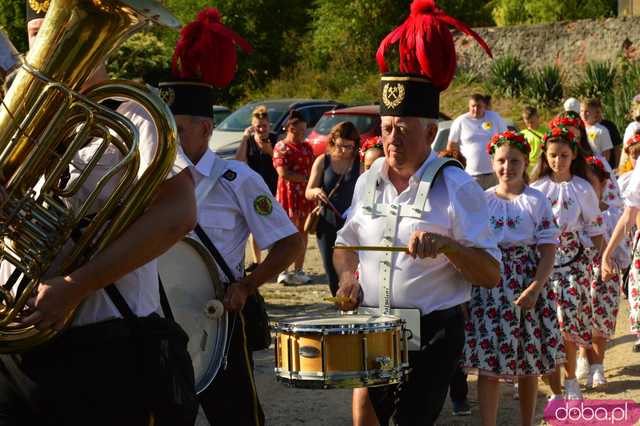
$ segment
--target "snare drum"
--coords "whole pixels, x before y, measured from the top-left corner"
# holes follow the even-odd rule
[[[408,351],[404,321],[394,316],[341,315],[328,317],[298,318],[277,323],[275,327],[275,372],[278,380],[295,387],[321,389],[367,387],[399,383],[408,371]]]

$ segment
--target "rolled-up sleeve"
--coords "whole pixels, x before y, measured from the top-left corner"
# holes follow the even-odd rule
[[[501,260],[501,254],[498,248],[495,236],[490,227],[488,208],[484,192],[480,186],[473,181],[468,181],[450,193],[450,210],[452,221],[452,232],[454,239],[464,246],[482,249],[487,251],[491,256],[498,260]]]

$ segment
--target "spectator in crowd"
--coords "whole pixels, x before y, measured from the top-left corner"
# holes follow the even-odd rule
[[[335,296],[338,289],[339,279],[333,265],[333,249],[338,231],[344,223],[343,218],[344,212],[351,206],[355,184],[360,174],[360,163],[358,154],[360,138],[357,128],[350,122],[346,121],[338,124],[331,129],[327,153],[318,156],[314,161],[305,194],[307,199],[322,204],[316,232],[317,241],[332,295]]]
[[[613,149],[613,144],[608,130],[598,122],[602,116],[602,106],[600,100],[594,98],[586,101],[581,104],[581,109],[580,113],[586,129],[588,142],[594,154],[604,157],[611,164],[611,153]]]
[[[454,120],[451,127],[447,149],[460,151],[467,160],[466,171],[485,189],[498,184],[493,172],[489,156],[486,151],[486,146],[492,136],[507,130],[504,121],[495,113],[487,113],[484,95],[474,94],[469,99],[469,111]]]
[[[307,284],[311,279],[304,273],[303,268],[308,239],[304,227],[306,219],[313,207],[313,203],[305,198],[305,191],[314,158],[311,146],[305,142],[306,123],[300,111],[294,110],[289,115],[286,127],[287,134],[283,140],[277,143],[274,149],[273,164],[278,174],[278,180],[276,197],[291,220],[303,236],[304,248],[294,262],[294,271],[290,272],[286,270],[279,274],[277,282],[288,284]]]
[[[376,141],[361,148],[361,161],[363,165],[363,171],[367,171],[375,161],[379,158],[384,156],[383,145],[381,139]]]
[[[524,106],[522,113],[522,118],[526,128],[521,132],[530,146],[531,150],[529,156],[528,174],[530,175],[535,167],[538,163],[542,150],[541,151],[542,138],[546,130],[541,126],[540,119],[537,109],[531,106]]]
[[[626,128],[624,133],[623,140],[625,143],[634,137],[635,133],[640,130],[640,94],[637,94],[633,99],[630,111],[630,116],[632,117],[633,121],[630,122]],[[618,164],[618,168],[622,168],[627,164],[628,160],[627,154],[625,149],[621,154]]]
[[[251,124],[244,132],[243,138],[236,154],[236,160],[242,161],[247,163],[249,167],[261,176],[274,196],[276,195],[278,175],[273,165],[273,148],[277,142],[276,135],[270,132],[270,125],[268,112],[266,106],[258,106],[253,110]],[[252,272],[261,261],[261,252],[252,236],[251,241],[252,251],[254,262],[246,268],[246,272]]]
[[[567,112],[571,111],[579,114],[581,105],[579,100],[575,98],[571,97],[567,99],[566,99],[564,103],[563,104],[563,108],[565,112]]]
[[[621,135],[616,124],[611,121],[604,118],[602,110],[600,108],[598,120],[601,125],[605,127],[608,131],[613,145],[613,149],[609,163],[614,169],[619,162],[623,148],[623,140]]]

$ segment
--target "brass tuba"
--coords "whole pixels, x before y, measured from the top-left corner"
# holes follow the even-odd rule
[[[160,4],[151,0],[51,0],[50,6],[34,46],[27,55],[0,106],[0,170],[7,195],[0,207],[0,259],[16,267],[19,271],[0,287],[0,353],[23,352],[50,339],[57,333],[52,330],[40,331],[18,321],[30,312],[26,302],[33,294],[43,277],[68,273],[84,263],[120,235],[145,209],[159,185],[172,167],[176,152],[176,125],[169,109],[159,98],[142,85],[116,81],[100,84],[81,95],[79,91],[96,67],[106,59],[107,55],[132,33],[150,21],[174,28],[180,27],[178,21]],[[139,176],[138,130],[131,121],[100,104],[103,100],[114,97],[129,99],[143,106],[154,120],[158,135],[157,151],[143,175]],[[75,196],[109,145],[122,153],[121,161],[99,180],[94,191],[73,207],[63,201]],[[100,141],[96,154],[73,182],[67,185],[61,183],[78,151],[90,141]],[[116,188],[105,202],[97,206],[98,197],[105,186],[114,182]],[[56,258],[73,234],[76,242],[72,250],[61,259]],[[96,214],[87,221],[88,213]]]

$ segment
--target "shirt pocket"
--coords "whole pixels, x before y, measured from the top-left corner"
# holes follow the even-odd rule
[[[208,233],[212,233],[217,235],[232,234],[232,230],[234,229],[236,224],[235,215],[230,211],[221,206],[206,205],[200,210],[198,219],[199,223]]]

